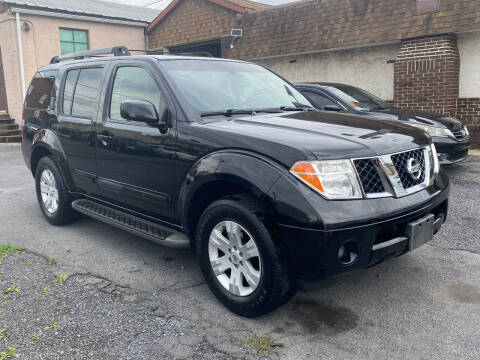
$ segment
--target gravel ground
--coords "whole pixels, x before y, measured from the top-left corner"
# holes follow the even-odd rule
[[[431,244],[444,248],[453,249],[459,249],[474,252],[480,254],[480,229],[479,225],[480,221],[480,151],[474,151],[479,156],[471,156],[467,162],[447,167],[446,169],[450,177],[451,185],[451,191],[449,205],[449,216],[447,226],[442,227],[441,231],[437,234],[434,240]]]
[[[164,248],[86,217],[65,227],[52,227],[44,221],[36,202],[33,181],[24,164],[17,146],[0,146],[0,244],[23,245],[27,251],[7,257],[0,266],[0,291],[12,290],[0,305],[0,354],[13,346],[20,359],[256,359],[255,348],[246,344],[247,339],[272,346],[270,358],[289,359],[480,359],[480,244],[478,222],[480,211],[480,157],[473,157],[467,162],[448,169],[452,183],[449,220],[432,242],[404,256],[338,279],[322,289],[311,293],[299,293],[284,307],[268,315],[255,319],[245,319],[232,314],[217,302],[201,278],[195,259],[190,252]],[[54,280],[61,274],[68,275],[60,284]],[[50,265],[47,259],[56,257],[57,265]]]
[[[0,290],[5,294],[0,309],[1,326],[0,339],[4,351],[15,347],[14,353],[21,359],[169,359],[177,358],[208,359],[226,359],[230,357],[214,349],[206,342],[200,342],[194,347],[182,345],[191,328],[189,320],[170,314],[147,298],[140,301],[138,296],[125,288],[119,287],[107,280],[87,274],[72,273],[70,268],[50,264],[47,259],[27,251],[6,258],[0,266]],[[62,274],[66,279],[60,282]]]

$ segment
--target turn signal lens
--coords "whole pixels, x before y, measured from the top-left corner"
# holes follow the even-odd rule
[[[303,182],[324,196],[329,199],[355,199],[362,198],[361,190],[357,178],[356,173],[350,160],[329,160],[325,161],[320,161],[298,162],[293,165],[290,172]]]
[[[304,162],[300,162],[295,164],[292,171],[296,176],[300,178],[306,183],[322,193],[324,192],[324,189],[316,172],[316,171],[311,163]]]
[[[311,163],[305,162],[298,162],[300,163],[296,163],[293,168],[292,171],[296,173],[305,173],[316,174],[316,172]]]

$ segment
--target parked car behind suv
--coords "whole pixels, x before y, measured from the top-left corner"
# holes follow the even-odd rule
[[[446,219],[449,187],[448,177],[439,168],[434,146],[426,133],[393,121],[373,121],[366,117],[313,110],[308,100],[289,83],[262,67],[246,62],[221,59],[174,56],[128,56],[128,49],[81,53],[53,59],[50,65],[40,68],[31,83],[25,100],[22,148],[26,163],[34,176],[39,205],[48,222],[54,225],[66,224],[82,213],[163,245],[192,247],[198,255],[201,270],[210,289],[223,304],[240,315],[256,316],[269,312],[288,300],[298,285],[306,289],[321,278],[374,265],[388,258],[404,254],[430,240]],[[101,54],[110,51],[120,56],[84,59],[66,62],[60,60]]]
[[[364,90],[348,85],[336,83],[301,83],[296,85],[315,107],[322,110],[345,112],[372,117],[376,119],[383,119],[396,120],[420,128],[431,135],[439,155],[440,163],[445,165],[452,164],[465,160],[468,156],[468,151],[470,144],[470,138],[468,130],[460,121],[451,117],[437,113],[399,108],[387,103]]]

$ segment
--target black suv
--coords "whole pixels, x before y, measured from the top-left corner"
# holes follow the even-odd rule
[[[197,252],[201,269],[210,288],[220,301],[234,312],[246,316],[256,316],[270,311],[287,301],[297,287],[312,288],[321,278],[375,265],[388,258],[403,254],[430,240],[446,219],[449,187],[448,177],[440,170],[432,139],[423,131],[392,121],[372,121],[366,117],[313,110],[309,102],[289,83],[263,67],[242,61],[175,56],[129,56],[126,48],[115,48],[54,58],[50,65],[40,68],[32,81],[25,101],[22,150],[27,164],[35,178],[37,195],[41,210],[50,224],[61,225],[73,220],[79,212],[164,245],[189,246]],[[83,58],[113,51],[116,56]],[[80,60],[59,62],[70,56]]]
[[[315,107],[321,110],[344,112],[371,117],[375,119],[384,119],[400,121],[404,123],[424,130],[432,137],[438,153],[439,160],[442,165],[449,165],[463,161],[468,158],[468,150],[470,146],[470,136],[467,128],[459,120],[443,114],[395,107],[385,102],[364,90],[348,85],[336,83],[301,83],[295,85],[309,100]]]

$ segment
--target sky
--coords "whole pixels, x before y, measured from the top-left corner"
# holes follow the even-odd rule
[[[113,2],[126,4],[138,6],[146,6],[150,8],[161,9],[165,8],[172,0],[106,0]],[[279,5],[297,0],[254,0],[261,3],[273,5]]]

